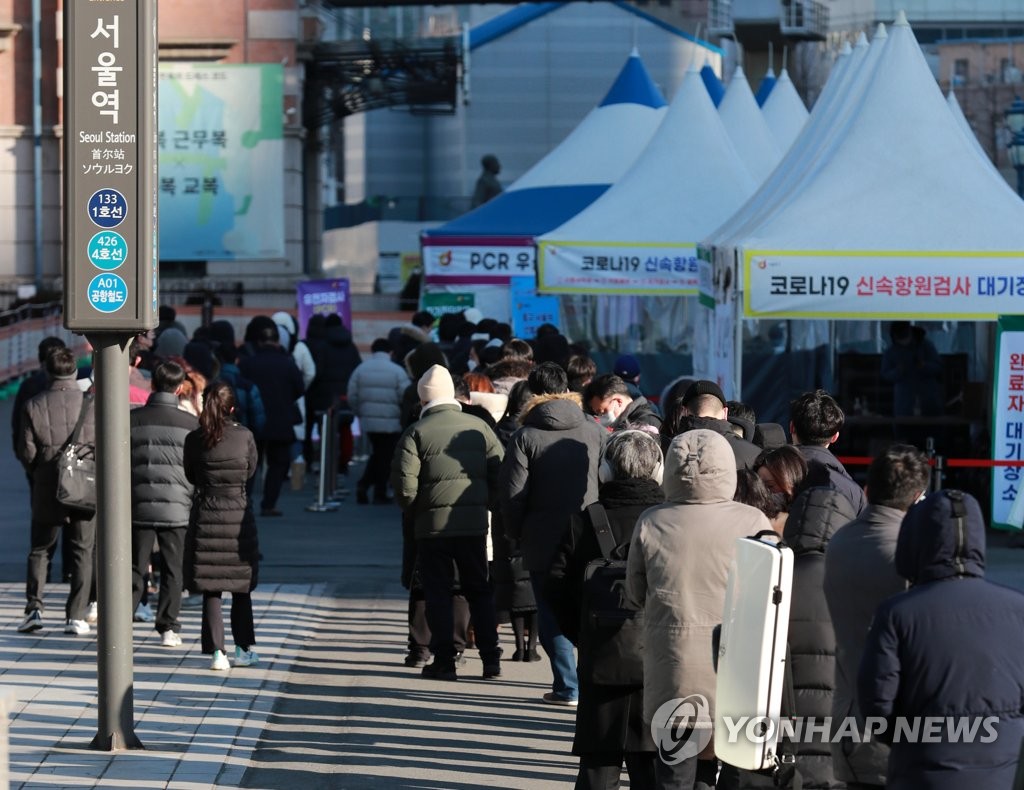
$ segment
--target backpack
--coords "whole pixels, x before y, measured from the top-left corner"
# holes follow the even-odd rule
[[[616,547],[607,514],[601,504],[591,504],[586,510],[603,556],[588,563],[585,570],[581,594],[581,620],[578,640],[580,677],[594,685],[639,686],[643,684],[643,612],[628,608],[624,598],[627,561],[616,557]]]

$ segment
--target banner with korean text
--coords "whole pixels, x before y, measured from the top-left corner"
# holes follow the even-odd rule
[[[159,173],[160,259],[166,260],[284,259],[284,211],[283,67],[279,64],[222,65],[218,64],[163,63],[159,72]]]
[[[1024,460],[1024,316],[1002,316],[997,320],[996,369],[993,398],[992,460],[1004,462]],[[1021,494],[1021,482],[1022,466],[995,466],[992,473],[992,522],[994,527],[1021,530],[1024,516],[1024,498]]]
[[[301,337],[305,338],[309,320],[315,314],[327,315],[338,314],[347,329],[352,330],[352,322],[350,292],[350,281],[346,278],[329,279],[300,282],[297,285],[298,321]]]
[[[996,320],[999,315],[1024,313],[1024,251],[1002,252],[978,251],[774,251],[750,249],[743,252],[744,314],[749,317],[872,319]]]
[[[425,239],[422,248],[422,258],[425,283],[507,285],[511,277],[533,275],[535,270],[535,249],[531,240],[522,237],[502,238],[464,238],[438,239],[436,244]]]
[[[538,291],[542,293],[659,295],[694,295],[698,294],[699,278],[696,244],[679,244],[627,242],[594,244],[587,242],[561,241],[541,241],[538,250]]]

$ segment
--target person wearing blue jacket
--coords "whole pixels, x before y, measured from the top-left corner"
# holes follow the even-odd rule
[[[1012,788],[1024,731],[1024,594],[985,580],[985,528],[980,508],[973,496],[954,489],[935,492],[909,510],[901,527],[896,550],[896,570],[910,582],[911,588],[886,600],[878,607],[868,637],[858,677],[858,696],[865,727],[885,728],[877,737],[891,744],[886,783],[887,790],[948,790]]]

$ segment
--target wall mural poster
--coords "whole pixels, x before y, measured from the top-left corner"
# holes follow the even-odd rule
[[[160,259],[165,260],[191,260],[284,259],[283,70],[281,64],[229,65],[170,63],[160,65],[159,98],[158,175]]]

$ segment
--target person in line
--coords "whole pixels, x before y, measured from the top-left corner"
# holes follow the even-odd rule
[[[185,437],[183,463],[185,476],[195,489],[185,543],[184,575],[187,588],[203,595],[201,650],[204,655],[211,655],[210,670],[227,671],[232,665],[226,654],[221,596],[226,592],[231,593],[231,629],[235,647],[233,665],[239,667],[255,665],[260,660],[254,649],[255,637],[251,593],[256,588],[260,555],[257,528],[245,486],[257,469],[257,449],[252,433],[233,419],[236,405],[231,387],[224,382],[214,382],[205,393],[205,407],[199,418],[199,426]]]
[[[726,398],[718,384],[709,380],[697,380],[685,392],[681,401],[685,414],[679,421],[676,429],[679,433],[695,429],[711,430],[723,436],[733,450],[738,470],[742,468],[752,468],[761,450],[758,446],[736,434],[728,419],[729,415]]]
[[[629,686],[596,684],[592,674],[584,670],[594,664],[580,650],[579,701],[572,753],[581,757],[576,784],[577,790],[617,788],[624,763],[633,787],[644,788],[653,786],[656,749],[649,727],[643,724],[643,683]],[[661,485],[663,459],[659,441],[643,431],[625,430],[613,434],[607,442],[599,472],[600,483],[598,503],[605,511],[614,539],[617,559],[626,559],[637,520],[644,511],[665,501]],[[552,564],[546,589],[564,635],[577,646],[583,608],[581,592],[588,563],[603,556],[587,509],[572,517]]]
[[[214,352],[220,364],[218,379],[227,382],[232,388],[236,403],[236,411],[235,418],[255,435],[259,434],[266,422],[266,413],[258,387],[254,383],[242,376],[237,364],[238,350],[235,338],[234,328],[230,322],[223,320],[213,321],[210,327],[210,338],[214,345]]]
[[[819,389],[813,392],[804,393],[790,404],[790,434],[794,445],[808,463],[817,462],[828,470],[831,484],[848,498],[858,514],[863,511],[867,503],[863,489],[849,474],[840,461],[827,448],[838,440],[840,430],[845,420],[845,415],[836,401],[824,390]]]
[[[772,450],[761,452],[755,461],[753,469],[772,496],[778,515],[772,521],[773,527],[781,535],[788,514],[797,492],[808,472],[808,464],[797,449],[789,445]]]
[[[962,790],[966,788],[1008,788],[1014,786],[1024,728],[1021,698],[1024,687],[1024,593],[985,580],[985,521],[976,498],[962,491],[944,490],[932,493],[909,510],[901,526],[896,549],[896,568],[911,588],[884,601],[875,612],[858,673],[857,696],[863,716],[884,719],[887,728],[878,737],[891,745],[885,780],[887,790]],[[896,737],[897,721],[925,731],[917,737]]]
[[[411,382],[405,370],[391,360],[391,345],[385,338],[376,338],[371,347],[371,357],[358,365],[348,379],[348,404],[359,418],[362,431],[370,441],[371,453],[363,474],[356,487],[357,503],[365,504],[369,503],[369,492],[372,487],[374,504],[386,504],[390,502],[387,489],[394,449],[402,430],[400,418],[402,399]]]
[[[642,392],[640,388],[641,368],[639,361],[633,354],[622,354],[615,359],[612,372],[624,381],[628,389],[630,397],[634,399],[638,398],[642,396]]]
[[[544,588],[558,546],[570,516],[597,500],[598,490],[597,468],[607,432],[585,415],[577,395],[569,393],[567,375],[557,364],[547,362],[538,366],[528,375],[529,388],[536,395],[525,407],[521,420],[522,426],[511,438],[501,469],[500,488],[502,523],[513,554],[521,552],[525,569],[529,571],[538,607],[540,641],[552,665],[552,689],[541,698],[549,704],[572,706],[578,705],[578,684],[573,646],[560,630]]]
[[[612,431],[621,430],[624,426],[634,424],[645,424],[660,432],[662,419],[652,405],[642,396],[632,397],[626,383],[615,374],[604,374],[593,378],[583,391],[582,397],[584,405],[589,412],[597,417],[598,423]]]
[[[568,377],[570,390],[582,394],[586,388],[597,374],[597,366],[595,362],[588,354],[576,354],[569,358],[566,369]]]
[[[793,550],[793,576],[788,636],[788,644],[795,709],[783,711],[783,715],[797,717],[805,723],[804,728],[792,743],[796,757],[794,776],[783,785],[776,785],[770,773],[739,772],[741,789],[781,786],[792,788],[798,780],[804,790],[830,790],[844,786],[835,778],[830,747],[832,728],[840,725],[831,721],[836,649],[832,623],[823,593],[826,549],[835,533],[857,515],[847,498],[831,486],[827,470],[813,463],[801,483],[786,520],[783,535],[784,542]]]
[[[420,419],[406,430],[399,439],[392,468],[392,483],[399,505],[412,515],[417,547],[417,562],[425,597],[434,661],[422,668],[423,677],[444,680],[457,680],[453,634],[453,598],[454,574],[457,569],[461,591],[469,605],[485,680],[501,676],[499,644],[493,594],[488,576],[486,547],[489,511],[497,505],[498,472],[503,453],[494,433],[480,419],[463,413],[455,398],[452,376],[448,369],[435,364],[421,377],[417,387],[423,408]]]
[[[266,421],[262,432],[257,433],[260,461],[266,465],[260,512],[263,517],[279,517],[284,514],[277,507],[277,502],[291,462],[291,448],[295,440],[294,426],[302,422],[302,416],[295,402],[304,392],[302,375],[289,353],[280,346],[278,328],[271,321],[269,326],[261,325],[254,335],[256,345],[253,355],[243,358],[239,365],[241,374],[258,386],[266,411]]]
[[[911,445],[892,445],[869,466],[867,482],[867,506],[858,517],[838,530],[826,549],[824,592],[836,638],[836,665],[832,715],[834,721],[842,721],[849,717],[861,718],[856,693],[856,680],[866,637],[875,611],[882,602],[906,589],[906,583],[896,569],[896,550],[900,528],[907,510],[928,490],[930,471],[926,455]],[[885,787],[889,751],[887,746],[876,739],[860,743],[845,739],[831,746],[837,780],[846,781],[848,790],[880,790]]]
[[[145,577],[156,543],[161,558],[160,584],[155,626],[164,647],[181,646],[179,613],[181,606],[184,543],[193,499],[193,487],[183,472],[185,438],[200,425],[197,418],[179,407],[177,393],[185,379],[185,370],[173,361],[162,361],[153,369],[152,392],[146,404],[130,412],[130,453],[132,472],[132,552],[133,559],[132,588],[132,612],[138,611],[145,589]]]
[[[77,370],[74,354],[69,348],[54,348],[46,358],[45,366],[51,382],[47,389],[28,400],[23,411],[17,456],[32,479],[31,491],[32,519],[27,571],[25,616],[17,630],[25,634],[43,628],[44,592],[50,555],[63,529],[67,531],[70,559],[70,589],[65,608],[65,633],[82,636],[91,633],[87,621],[93,573],[96,522],[94,514],[85,517],[81,511],[70,510],[57,502],[57,468],[55,462],[82,415],[83,419],[78,441],[85,444],[95,444],[95,410],[91,398],[87,399],[76,382]]]
[[[306,415],[317,421],[317,415],[333,406],[337,407],[344,403],[352,373],[363,361],[360,353],[352,341],[351,331],[345,327],[339,315],[335,313],[327,316],[324,323],[324,339],[315,345],[316,376],[310,385],[305,400]],[[346,473],[351,456],[351,420],[341,425],[341,443],[343,452],[339,471]],[[319,460],[312,456],[312,441],[305,447],[308,454],[306,461],[311,467]]]
[[[716,682],[712,658],[712,629],[721,622],[730,567],[734,557],[736,540],[771,528],[763,512],[733,500],[737,480],[736,457],[722,433],[696,428],[674,438],[666,455],[663,487],[667,501],[644,512],[637,522],[629,552],[625,594],[627,601],[644,612],[644,665],[643,718],[648,727],[662,704],[698,693],[708,701],[710,721],[689,736],[698,744],[709,744],[702,751],[671,765],[660,759],[655,763],[656,789],[714,788],[718,768],[711,748]]]

